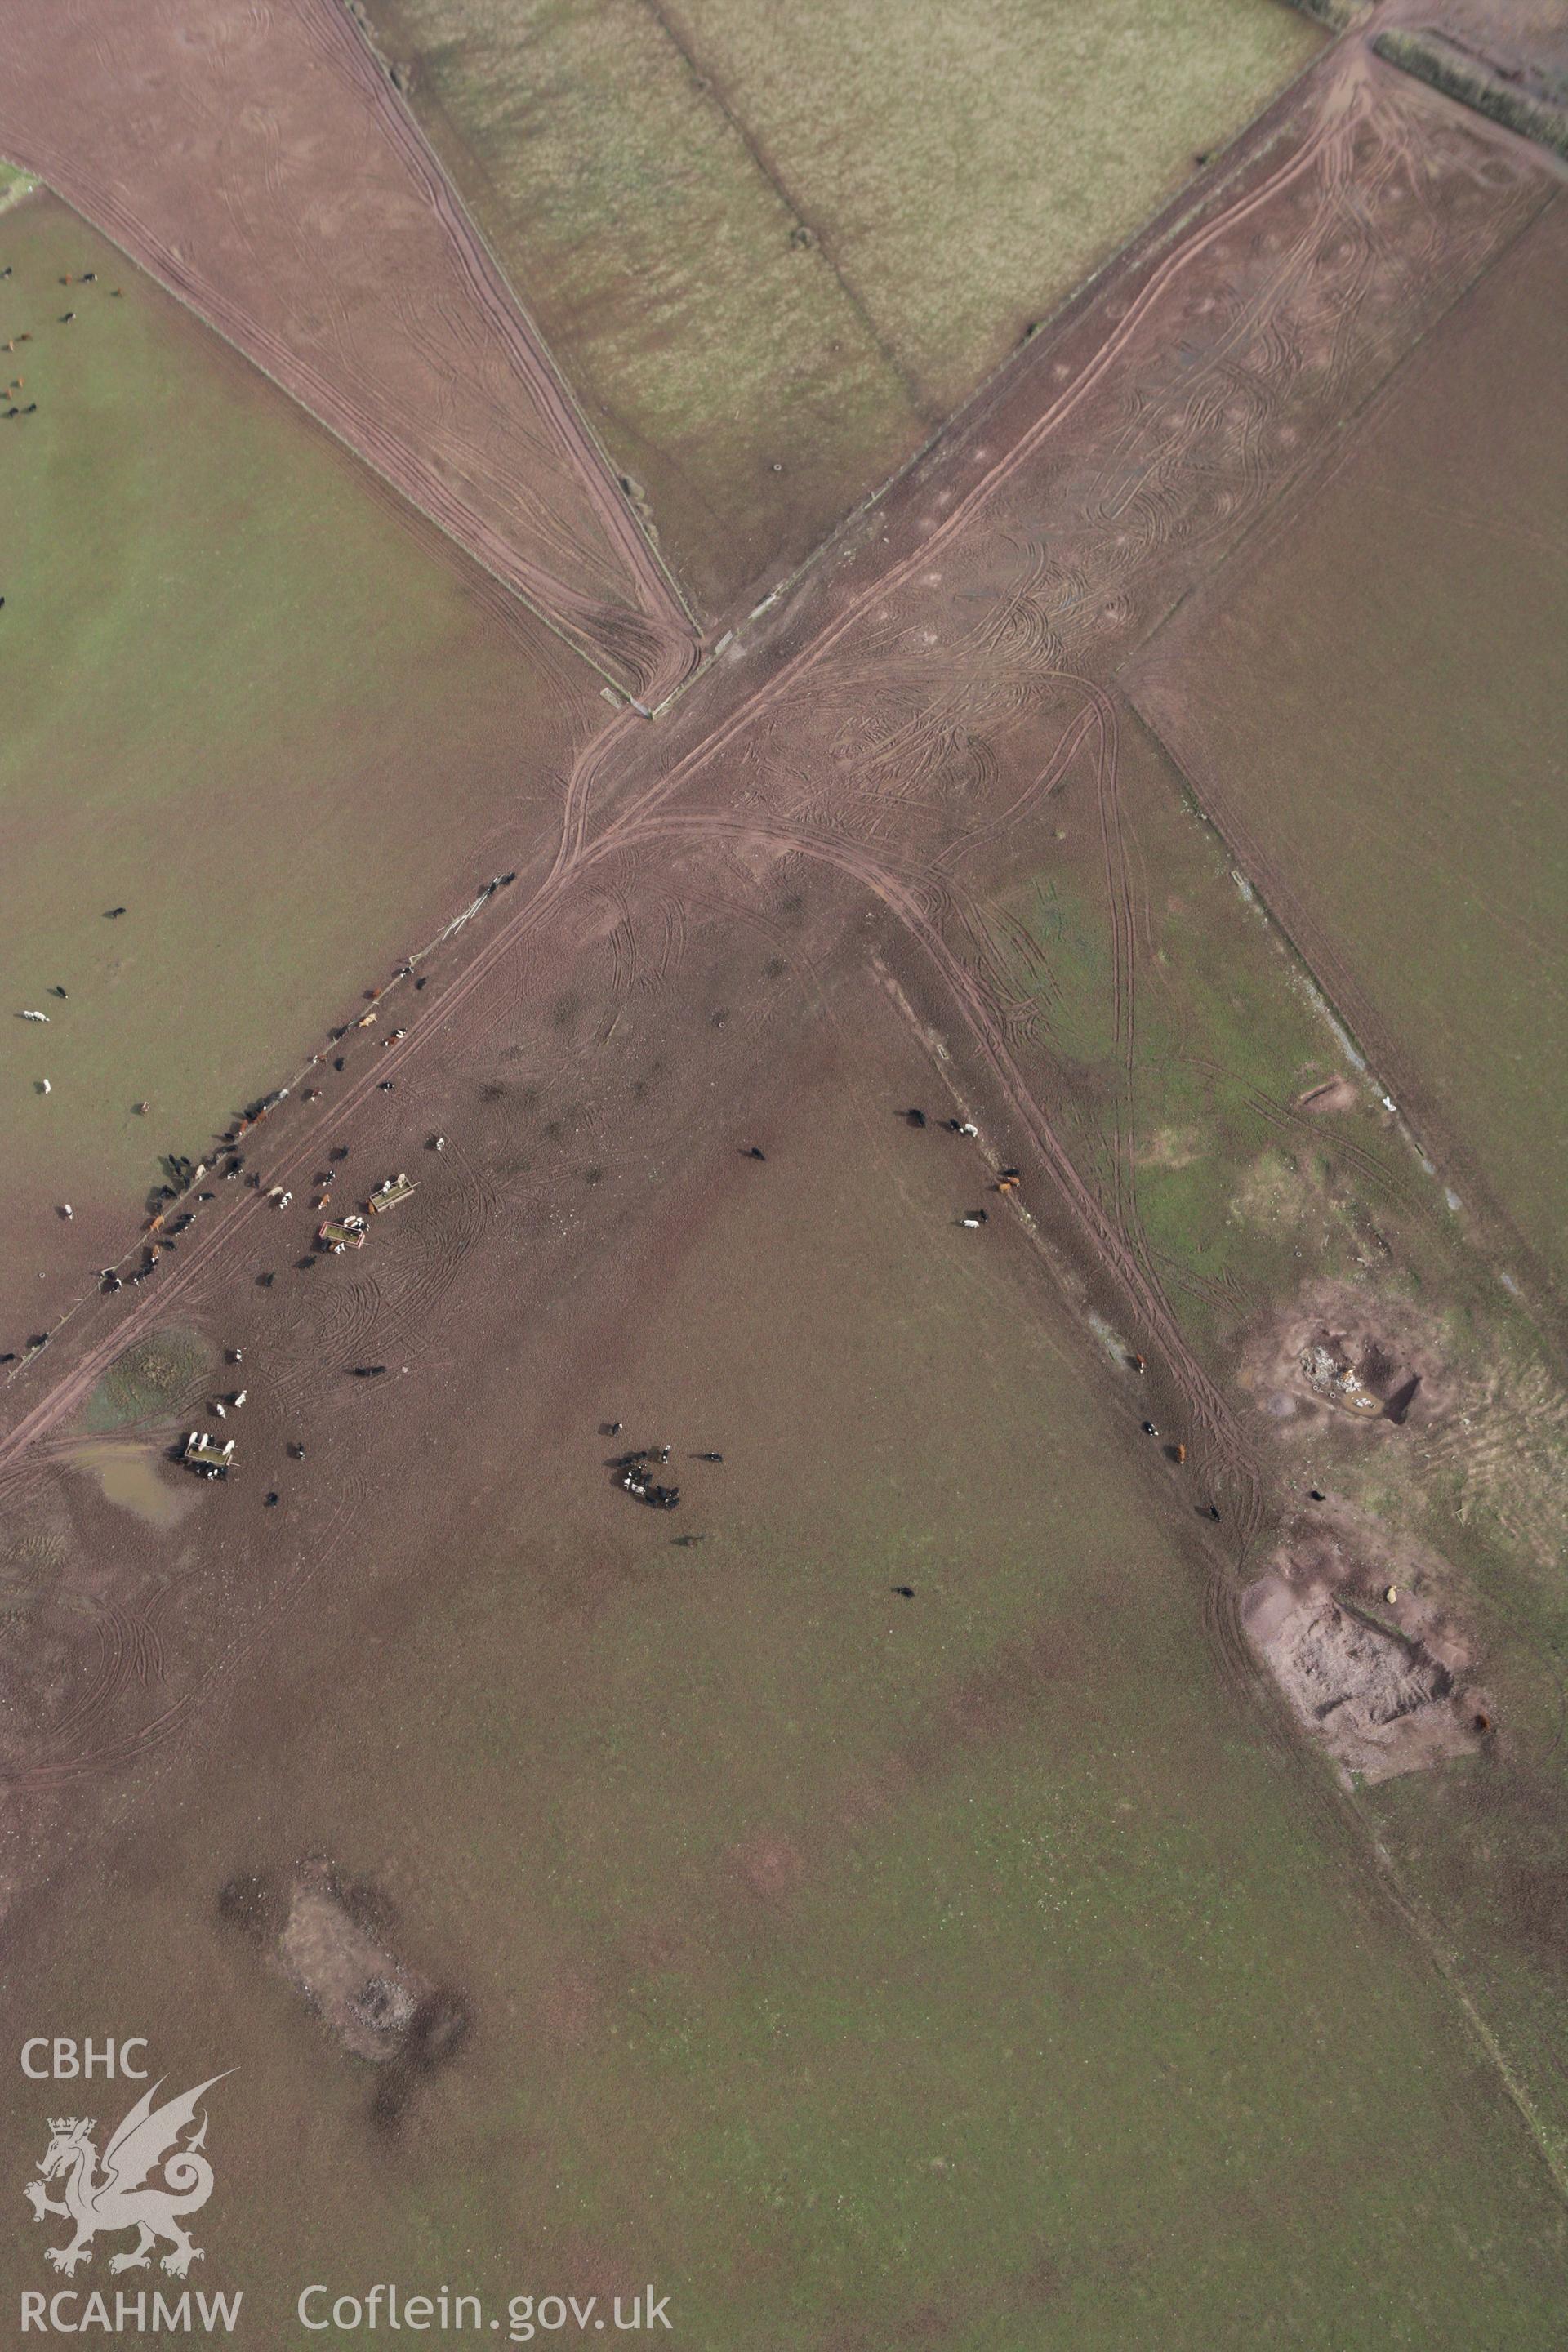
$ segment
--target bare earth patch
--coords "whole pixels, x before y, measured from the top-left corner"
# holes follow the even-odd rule
[[[1300,1720],[1317,1734],[1345,1770],[1374,1782],[1472,1749],[1481,1737],[1458,1704],[1454,1676],[1418,1643],[1380,1627],[1317,1585],[1299,1595],[1284,1579],[1269,1576],[1250,1587],[1244,1602],[1244,1621],[1249,1637]]]
[[[367,1883],[345,1879],[324,1856],[310,1856],[287,1873],[237,1876],[220,1895],[219,1914],[259,1948],[348,2053],[391,2071],[397,2080],[377,2095],[377,2116],[392,2121],[405,2104],[411,2077],[432,2071],[456,2053],[468,2031],[468,2006],[460,1994],[438,1988],[392,1946],[393,1917],[383,1897]]]
[[[1314,1117],[1324,1117],[1346,1113],[1354,1108],[1360,1097],[1353,1081],[1342,1074],[1312,1086],[1297,1097],[1296,1108]]]
[[[1405,1300],[1365,1290],[1345,1281],[1329,1280],[1307,1286],[1285,1313],[1258,1332],[1243,1359],[1241,1380],[1275,1419],[1318,1418],[1327,1412],[1373,1427],[1402,1427],[1409,1421],[1429,1425],[1445,1413],[1451,1402],[1451,1381],[1435,1321]]]
[[[1301,1598],[1266,1575],[1247,1594],[1243,1618],[1257,1651],[1302,1721],[1320,1736],[1334,1759],[1365,1780],[1385,1780],[1478,1747],[1479,1736],[1456,1704],[1454,1676],[1417,1643],[1379,1629],[1318,1587]]]
[[[1473,1684],[1471,1643],[1449,1605],[1452,1570],[1435,1552],[1341,1504],[1327,1504],[1289,1532],[1265,1572],[1242,1597],[1242,1620],[1249,1639],[1297,1715],[1347,1771],[1375,1781],[1476,1749],[1492,1728],[1490,1700]]]
[[[416,2008],[432,1988],[387,1948],[377,1934],[358,1916],[332,1874],[323,1867],[304,1864],[296,1874],[275,1955],[290,1980],[346,2050],[374,2063],[386,2063],[398,2054]]]
[[[1137,1144],[1136,1153],[1139,1163],[1147,1168],[1178,1170],[1190,1166],[1204,1157],[1204,1143],[1198,1129],[1192,1126],[1166,1126]]]

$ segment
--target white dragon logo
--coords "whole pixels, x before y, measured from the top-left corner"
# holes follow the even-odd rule
[[[85,2117],[50,2119],[50,2141],[37,2168],[40,2178],[27,2183],[24,2191],[38,2221],[56,2214],[74,2223],[75,2236],[68,2244],[46,2248],[46,2261],[68,2275],[90,2258],[93,2237],[133,2228],[140,2233],[135,2247],[110,2258],[111,2273],[148,2265],[154,2243],[165,2240],[173,2249],[162,2261],[163,2271],[182,2278],[204,2251],[192,2244],[180,2218],[196,2212],[210,2198],[215,2176],[203,2149],[206,2130],[205,2114],[189,2144],[179,2146],[180,2137],[196,2118],[202,2099],[221,2074],[153,2109],[160,2082],[145,2092],[113,2132],[100,2160],[92,2138],[96,2120]],[[63,2178],[63,2200],[47,2198],[44,2183]]]

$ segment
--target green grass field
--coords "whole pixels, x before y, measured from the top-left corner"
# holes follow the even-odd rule
[[[1320,1120],[1298,1110],[1300,1097],[1336,1076],[1357,1076],[1320,1001],[1257,905],[1242,898],[1224,843],[1184,805],[1175,768],[1131,718],[1121,730],[1118,767],[1119,814],[1128,849],[1133,908],[1121,933],[1134,950],[1125,1001],[1131,1045],[1116,1035],[1112,971],[1114,938],[1093,775],[1081,764],[1052,794],[1055,838],[1010,852],[996,880],[989,937],[1004,949],[1007,985],[1033,1007],[1028,1062],[1082,1172],[1102,1201],[1124,1200],[1150,1264],[1158,1269],[1191,1342],[1219,1368],[1246,1322],[1300,1280],[1304,1255],[1322,1272],[1342,1273],[1354,1265],[1355,1230],[1338,1213],[1350,1189],[1390,1216],[1415,1175],[1407,1148],[1389,1129],[1371,1084],[1356,1079],[1353,1108]],[[1063,718],[1074,707],[1072,688],[1062,689]]]
[[[1568,252],[1568,215],[1559,201],[1457,309],[1390,388],[1342,461],[1255,555],[1174,623],[1138,661],[1134,692],[1226,829],[1233,828],[1332,992],[1378,1048],[1441,1159],[1456,1146],[1460,1192],[1473,1171],[1559,1283],[1568,1274],[1559,1197],[1568,1136],[1568,967],[1561,914],[1568,882],[1564,744],[1568,737],[1568,678],[1561,656],[1568,598],[1561,533],[1568,512],[1568,467],[1552,405],[1568,358],[1568,322],[1554,295]]]
[[[370,0],[368,14],[388,55],[409,67],[412,104],[622,467],[646,489],[668,553],[710,606],[800,557],[897,466],[1040,318],[1193,174],[1194,156],[1221,145],[1314,53],[1322,34],[1279,0],[1026,5],[902,9],[801,0],[763,11],[708,0],[657,10],[636,1]]]
[[[247,1099],[284,1079],[372,982],[463,902],[487,836],[544,810],[542,771],[564,721],[551,667],[489,617],[453,564],[407,531],[381,493],[275,393],[51,197],[39,194],[6,215],[0,324],[24,415],[0,422],[8,516],[0,635],[6,721],[0,745],[0,835],[9,916],[0,939],[0,1175],[26,1258],[28,1219],[68,1199],[121,1254],[163,1151],[197,1152]],[[13,1017],[25,1007],[47,1012],[47,1027]]]

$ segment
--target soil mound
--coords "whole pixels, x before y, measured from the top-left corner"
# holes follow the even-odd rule
[[[1383,1297],[1345,1282],[1313,1286],[1253,1342],[1244,1367],[1244,1379],[1278,1418],[1315,1406],[1365,1424],[1401,1427],[1413,1418],[1430,1422],[1448,1402],[1449,1382],[1435,1334],[1424,1318],[1405,1301]]]
[[[1478,1743],[1473,1719],[1460,1709],[1455,1673],[1421,1641],[1365,1613],[1321,1581],[1312,1581],[1302,1590],[1285,1570],[1276,1570],[1258,1581],[1243,1599],[1243,1621],[1252,1643],[1302,1723],[1317,1735],[1346,1770],[1370,1780],[1382,1780],[1473,1748]]]
[[[1362,1621],[1330,1598],[1314,1607],[1292,1612],[1272,1646],[1275,1672],[1299,1708],[1321,1725],[1341,1707],[1359,1735],[1369,1736],[1450,1692],[1453,1681],[1445,1669],[1397,1638]]]
[[[357,1923],[332,1884],[296,1882],[287,1918],[274,1948],[286,1974],[346,2050],[374,2063],[388,2063],[400,2053],[406,2032],[419,2004],[431,1989],[404,1965],[377,1937]]]
[[[374,2064],[416,2074],[427,2074],[454,2055],[468,2033],[468,2007],[459,1994],[436,1987],[399,1954],[391,1941],[395,1922],[390,1906],[374,1885],[345,1879],[325,1860],[313,1856],[286,1874],[246,1874],[228,1883],[219,1897],[220,1915],[249,1937],[282,1972],[345,2051]]]
[[[1360,1098],[1355,1084],[1341,1073],[1300,1093],[1296,1101],[1296,1108],[1315,1118],[1342,1115],[1355,1108]]]

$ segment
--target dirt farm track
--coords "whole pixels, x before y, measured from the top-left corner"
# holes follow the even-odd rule
[[[218,1889],[357,1841],[347,1859],[395,1891],[421,1983],[474,1991],[483,2053],[542,2053],[554,2076],[416,2093],[426,2121],[373,2141],[347,2104],[324,2126],[367,2211],[410,2212],[422,2256],[512,2227],[605,2284],[686,2228],[704,2311],[753,2289],[775,2326],[819,2351],[1140,2340],[1172,2305],[1181,2196],[1224,2195],[1238,2266],[1167,2336],[1205,2347],[1264,2341],[1252,2297],[1284,2291],[1325,2211],[1358,2292],[1431,2343],[1544,2346],[1568,2195],[1568,2116],[1532,2029],[1498,2023],[1391,1855],[1422,1831],[1369,1823],[1261,1696],[1241,1597],[1310,1478],[1352,1460],[1326,1414],[1321,1455],[1269,1422],[1236,1372],[1239,1334],[1300,1276],[1293,1238],[1248,1276],[1234,1236],[1317,1186],[1354,1197],[1355,1261],[1457,1248],[1442,1221],[1440,1133],[1410,1138],[1384,1115],[1259,905],[1288,897],[1281,877],[1233,870],[1121,674],[1194,593],[1310,490],[1384,386],[1563,202],[1563,173],[1541,152],[1383,64],[1359,32],[1329,46],[1288,91],[774,601],[695,623],[526,317],[395,93],[331,0],[27,0],[4,45],[0,142],[253,361],[601,673],[548,820],[520,794],[517,835],[485,851],[507,870],[405,970],[346,974],[339,1024],[146,1279],[105,1296],[64,1223],[28,1332],[0,1334],[0,1897],[61,1999],[80,2000],[89,1948],[123,1905],[115,1999],[174,1941],[226,2031],[291,2053],[289,1992],[215,1925]],[[813,2137],[864,1957],[831,1942],[843,1877],[878,1911],[883,2016],[937,2001],[943,1959],[923,1942],[906,1974],[913,1916],[955,1934],[995,1899],[1010,1865],[976,1759],[1025,1757],[1031,1881],[1016,1951],[1060,1937],[1052,2035],[1106,2080],[1125,2004],[1192,2072],[1149,2074],[1147,2127],[1185,2134],[1227,2168],[1183,2187],[1185,2137],[1116,2176],[1114,2244],[1090,2261],[997,2226],[994,2298],[977,2316],[911,2278],[879,2302],[890,2242],[954,2245],[1003,2198],[963,2098],[994,2054],[910,2036],[927,2101],[901,2138],[867,2050],[847,2042],[835,2122]],[[1245,1066],[1246,1173],[1184,1255],[1170,1188],[1201,1155],[1167,1104],[1219,1100],[1227,1051]],[[1064,2147],[1095,2105],[1078,2076],[1038,2076],[1034,1981],[1001,1930],[997,2076],[974,2093],[1011,2115],[1014,2064]],[[756,2156],[727,2105],[765,2030],[737,2022],[742,1982],[814,2053],[786,2066],[779,2146]],[[175,1476],[168,1445],[206,1398],[248,1381],[240,1476],[211,1489]],[[606,1431],[669,1436],[683,1507],[668,1526],[605,1475]],[[665,2164],[651,2105],[618,2147],[602,2035],[681,2085]],[[887,1858],[918,1803],[956,1854],[983,1858],[973,1909]],[[339,1210],[405,1168],[419,1190],[337,1258],[312,1248],[333,1180]],[[752,2181],[766,2216],[735,2263],[689,2166]],[[836,2189],[811,2219],[791,2201],[871,2129],[888,2188]],[[815,2231],[869,2316],[790,2302]],[[1456,2242],[1472,2167],[1484,2210],[1458,2293],[1425,2269]],[[1285,2149],[1269,2105],[1273,2054],[1322,2129]],[[307,2112],[312,2053],[278,2059],[279,2152]],[[1477,1265],[1512,1250],[1504,1210],[1478,1192],[1465,1231]],[[1201,1025],[1185,941],[1233,923]],[[1074,1821],[1105,1803],[1104,1861],[1072,1882]],[[1041,1495],[999,1504],[1008,1466],[1039,1447]],[[863,1562],[889,1622],[839,1619]],[[948,1609],[929,1655],[900,1645],[934,1596]],[[1213,1961],[1217,1991],[1181,2010],[1172,1986]],[[1099,1905],[1127,1943],[1070,1943]],[[586,2218],[565,2231],[550,2197],[569,2178]],[[1273,2289],[1249,2282],[1242,2252],[1266,2248]]]
[[[82,9],[27,8],[13,27],[0,120],[0,150],[37,172],[458,540],[618,683],[657,702],[690,661],[692,632],[671,586],[615,487],[570,398],[402,107],[332,0],[281,8],[148,9],[112,1]]]

